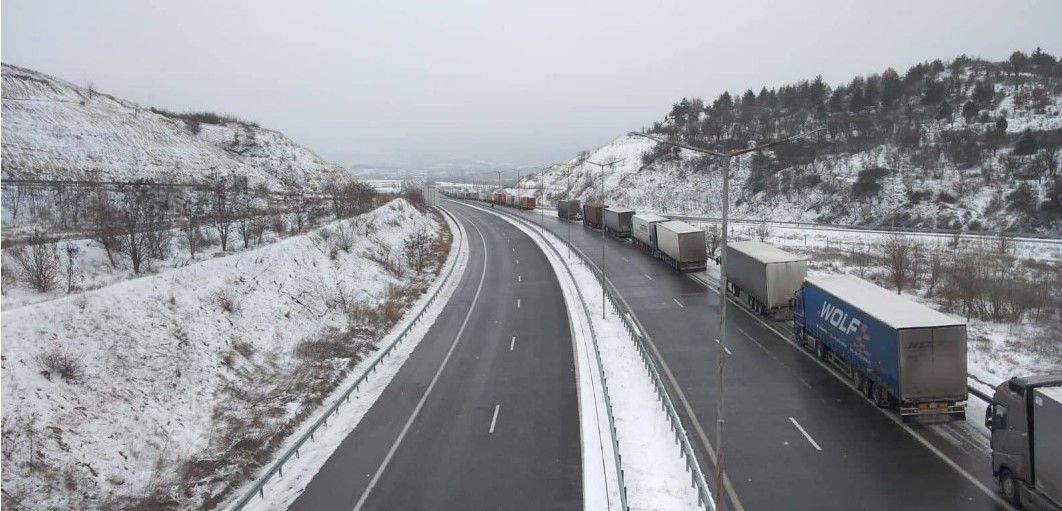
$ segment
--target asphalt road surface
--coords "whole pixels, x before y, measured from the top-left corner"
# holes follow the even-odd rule
[[[880,410],[839,379],[834,372],[771,330],[751,313],[732,304],[728,308],[727,370],[723,442],[726,468],[735,498],[727,498],[727,509],[904,510],[1006,509],[996,497],[985,443],[966,421],[942,426],[901,426],[894,412]],[[569,239],[598,266],[603,241],[606,245],[605,271],[653,341],[684,398],[675,400],[694,442],[702,448],[702,463],[710,480],[714,469],[707,454],[716,422],[718,327],[719,297],[701,283],[637,249],[630,242],[602,236],[600,232],[538,212],[521,212],[508,208],[500,208],[541,225],[562,238]]]
[[[471,258],[458,288],[434,325],[356,428],[340,445],[290,508],[299,510],[406,509],[582,509],[581,449],[573,349],[568,319],[559,284],[546,258],[526,235],[499,218],[457,205],[446,206],[466,229]]]

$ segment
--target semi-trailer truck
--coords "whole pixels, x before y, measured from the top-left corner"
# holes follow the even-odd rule
[[[807,277],[794,296],[793,313],[794,336],[798,343],[812,350],[819,358],[833,363],[849,376],[861,392],[879,406],[898,409],[903,421],[932,422],[949,419],[964,419],[967,394],[967,343],[965,323],[851,275]]]
[[[741,241],[728,244],[726,248],[727,280],[727,289],[740,298],[743,294],[747,303],[754,311],[764,314],[789,306],[795,292],[802,285],[807,273],[807,257],[789,253],[769,244],[758,241]]]
[[[632,221],[635,211],[630,209],[616,206],[612,206],[604,209],[603,216],[603,221],[606,232],[617,237],[628,237],[631,235]]]
[[[706,268],[707,255],[705,231],[681,221],[673,220],[660,223],[656,225],[658,247],[663,260],[673,267],[680,270],[702,270]]]
[[[583,206],[583,219],[584,225],[594,228],[602,228],[603,207],[608,207],[597,203],[588,203]]]
[[[582,217],[582,208],[579,200],[561,200],[557,202],[557,213],[559,218],[567,220],[580,220]]]
[[[1029,509],[1062,511],[1062,373],[1058,374],[1013,378],[997,386],[990,404],[986,412],[985,425],[991,432],[992,468],[1004,497],[1013,504]]]
[[[633,215],[632,220],[632,235],[634,239],[634,244],[645,251],[653,255],[657,254],[658,249],[657,232],[656,228],[658,224],[669,221],[668,218],[652,214],[642,213]]]

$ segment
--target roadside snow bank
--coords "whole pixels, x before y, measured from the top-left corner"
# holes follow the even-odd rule
[[[431,215],[402,200],[395,200],[368,213],[254,250],[185,267],[74,296],[3,312],[3,505],[30,509],[139,507],[212,507],[234,486],[247,478],[367,353],[432,281],[448,250],[449,235]],[[420,271],[403,257],[408,239],[418,236],[430,239],[433,251]]]

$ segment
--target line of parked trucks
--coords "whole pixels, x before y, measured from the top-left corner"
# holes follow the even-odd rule
[[[807,276],[808,259],[759,241],[737,241],[726,245],[727,291],[757,313],[768,315],[791,311],[793,336],[798,344],[841,370],[864,396],[880,407],[896,409],[905,422],[934,422],[943,419],[965,419],[967,394],[967,324],[852,275]],[[997,387],[984,423],[991,432],[993,470],[1003,494],[1011,503],[1037,509],[1059,510],[1062,503],[1062,374],[1042,377],[1015,378]],[[563,199],[555,204],[559,219],[576,222],[618,238],[629,238],[635,246],[680,271],[705,270],[708,258],[705,230],[683,222],[626,208]],[[497,192],[489,198],[482,195],[466,197],[524,209],[534,209],[534,203]]]

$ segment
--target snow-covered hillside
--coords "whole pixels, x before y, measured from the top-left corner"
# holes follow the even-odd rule
[[[648,129],[658,136],[716,149],[734,148],[825,127],[820,136],[762,154],[737,157],[732,162],[731,214],[739,218],[983,231],[1062,233],[1062,186],[1058,185],[1062,150],[1062,65],[1040,52],[1041,67],[960,58],[955,61],[919,64],[902,76],[891,70],[832,88],[818,80],[731,97],[727,92],[710,106],[698,99],[682,99],[664,121]],[[638,209],[679,214],[719,214],[721,182],[718,160],[689,151],[673,150],[641,137],[622,136],[606,145],[519,181],[518,187],[549,202],[570,195],[584,200],[602,195],[602,183],[607,202]],[[603,171],[589,162],[618,162]]]
[[[245,479],[361,358],[432,280],[446,256],[438,219],[398,198],[370,212],[259,248],[170,270],[91,291],[3,312],[3,504],[18,509],[198,508],[215,506],[223,492]],[[406,241],[417,235],[432,240],[434,254],[420,272],[405,257]]]
[[[213,123],[195,121],[160,110],[147,108],[28,69],[4,64],[2,68],[2,172],[4,178],[91,179],[106,181],[125,181],[147,179],[163,182],[193,182],[215,174],[246,176],[251,184],[263,183],[274,190],[292,182],[311,187],[340,176],[342,169],[292,141],[279,132],[262,128],[252,123],[223,118]]]

